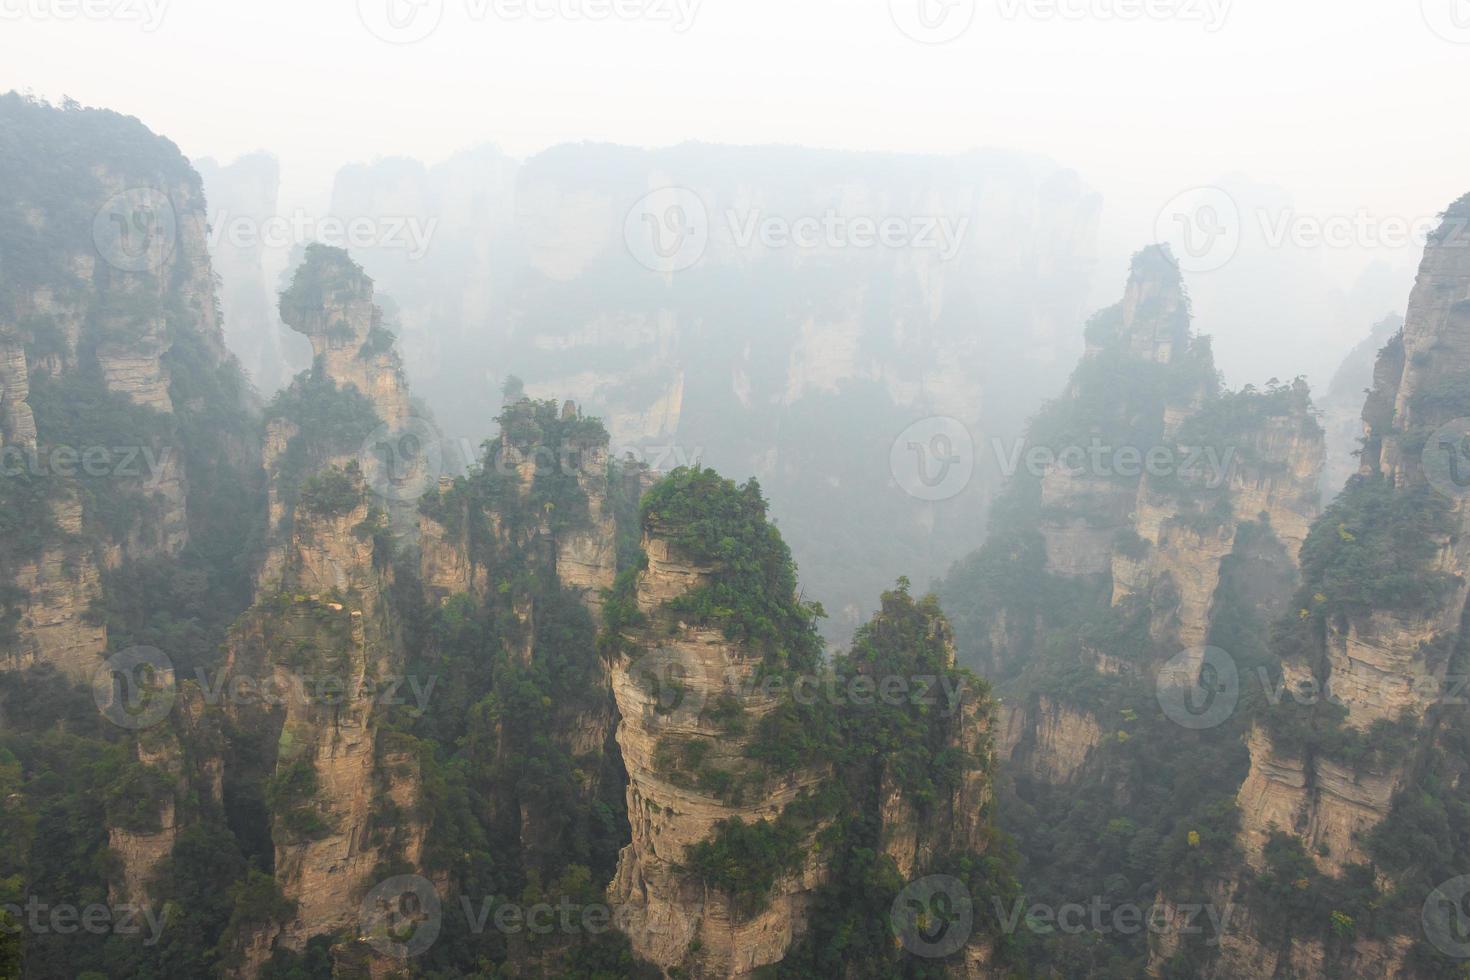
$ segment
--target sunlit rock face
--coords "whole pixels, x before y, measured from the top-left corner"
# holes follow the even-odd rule
[[[762,660],[760,652],[728,639],[719,629],[684,625],[664,605],[707,583],[714,568],[681,555],[667,530],[652,525],[642,543],[649,562],[637,581],[636,602],[651,623],[629,637],[634,649],[613,666],[612,683],[620,717],[616,736],[629,775],[628,804],[633,840],[623,852],[610,894],[613,905],[628,908],[628,931],[637,952],[666,969],[697,960],[699,976],[747,976],[759,968],[779,961],[802,930],[813,890],[826,879],[813,843],[819,828],[812,830],[807,866],[779,881],[764,909],[755,917],[742,917],[727,897],[682,871],[686,848],[710,838],[721,821],[737,817],[746,821],[773,820],[804,791],[810,791],[831,774],[821,769],[800,770],[738,804],[672,778],[663,755],[673,746],[702,742],[712,763],[740,771],[752,765],[743,755],[763,716],[779,706],[777,698],[743,697],[744,731],[736,735],[710,714],[722,696],[753,682]],[[683,678],[682,710],[667,711],[668,692],[659,686],[673,676]]]

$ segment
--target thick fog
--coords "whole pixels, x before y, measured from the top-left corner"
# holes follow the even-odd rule
[[[1470,978],[1470,87],[1469,0],[0,0],[0,977],[301,980],[563,977],[601,980]]]
[[[828,605],[841,636],[896,568],[927,582],[979,543],[1004,448],[1077,362],[1087,315],[1119,298],[1130,254],[1153,240],[1174,244],[1201,332],[1213,334],[1216,361],[1231,386],[1305,375],[1321,396],[1344,360],[1387,315],[1401,315],[1428,227],[1461,191],[1466,132],[1452,121],[1470,38],[1449,0],[1402,4],[1202,0],[893,0],[867,3],[681,0],[360,0],[356,3],[2,0],[0,86],[129,112],[179,144],[204,177],[227,342],[267,398],[311,362],[305,338],[281,326],[274,299],[310,241],[346,246],[376,280],[416,391],[465,460],[492,431],[505,376],[515,374],[534,397],[571,397],[608,422],[614,442],[664,469],[695,459],[766,482],[807,581]],[[935,416],[958,419],[979,451],[963,491],[920,506],[889,479],[882,450],[910,425]],[[859,555],[831,517],[836,508],[897,532],[882,555]],[[673,233],[690,214],[703,223],[691,255],[639,254],[638,235]],[[1356,390],[1344,396],[1331,453],[1340,476],[1356,437]]]
[[[1229,189],[1241,211],[1245,237],[1236,263],[1190,275],[1200,326],[1217,334],[1217,354],[1230,382],[1242,383],[1262,373],[1305,372],[1321,379],[1369,326],[1353,309],[1400,306],[1419,249],[1401,241],[1400,224],[1423,222],[1462,190],[1455,170],[1466,149],[1453,102],[1464,89],[1467,34],[1453,0],[1264,3],[1239,0],[894,0],[886,2],[654,0],[602,5],[571,0],[367,0],[332,3],[4,0],[0,84],[130,112],[178,142],[187,155],[225,161],[261,149],[280,160],[282,208],[325,208],[341,167],[402,155],[432,165],[486,142],[521,160],[557,143],[590,140],[649,147],[697,141],[948,154],[989,147],[1039,154],[1076,173],[1102,196],[1092,299],[1105,302],[1116,292],[1125,257],[1155,234],[1156,218],[1176,194],[1203,185]]]

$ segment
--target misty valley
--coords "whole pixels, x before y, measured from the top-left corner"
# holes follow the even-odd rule
[[[342,6],[1,3],[0,272],[0,978],[351,980],[490,978],[1445,980],[1470,976],[1470,191],[1463,136],[1421,121],[1449,111],[1470,28],[1437,0],[1308,31],[1302,14],[1227,3],[1049,4],[885,0],[872,16],[811,4],[720,9],[701,0],[478,4],[360,0]],[[1381,53],[1374,98],[1328,90]],[[1443,103],[1422,109],[1388,78],[1437,79]]]

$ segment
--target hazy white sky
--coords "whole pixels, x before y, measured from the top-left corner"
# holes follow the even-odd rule
[[[898,30],[891,8],[943,0],[620,0],[655,15],[646,20],[512,17],[477,0],[0,0],[0,84],[131,112],[181,144],[187,154],[227,158],[259,147],[275,151],[302,182],[325,181],[341,162],[403,152],[433,161],[467,145],[492,140],[516,154],[575,138],[659,145],[689,139],[945,152],[989,144],[1038,151],[1081,169],[1095,185],[1188,186],[1235,169],[1298,189],[1306,204],[1400,207],[1421,201],[1438,205],[1469,182],[1470,44],[1455,45],[1434,34],[1419,0],[1148,0],[1173,19],[1122,19],[1140,0],[980,0],[970,29],[947,45],[920,45]],[[440,29],[418,43],[392,46],[369,34],[358,11],[416,2],[445,7]],[[65,18],[70,3],[162,16],[153,30],[135,20]],[[656,14],[692,4],[693,22],[685,30]],[[549,12],[590,0],[524,0]],[[1424,0],[1425,6],[1462,4],[1470,42],[1470,5],[1463,0]]]
[[[340,164],[399,153],[434,162],[461,148],[491,140],[520,156],[564,140],[592,139],[657,146],[686,140],[942,152],[994,145],[1042,153],[1076,169],[1105,195],[1105,240],[1147,241],[1159,207],[1177,192],[1237,172],[1285,188],[1302,211],[1411,218],[1435,212],[1470,188],[1470,42],[1470,11],[1467,0],[519,0],[0,0],[0,85],[133,113],[197,158],[268,149],[281,158],[288,202],[323,192]],[[411,35],[438,20],[438,28],[417,43],[392,45],[371,34],[419,6],[419,19],[403,18]],[[900,30],[952,32],[973,15],[969,28],[946,44],[922,44]],[[76,16],[80,6],[116,14],[99,19]]]

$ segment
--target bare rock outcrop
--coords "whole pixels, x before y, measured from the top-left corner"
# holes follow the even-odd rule
[[[1327,619],[1316,662],[1284,665],[1331,696],[1346,712],[1343,725],[1364,733],[1377,723],[1409,718],[1424,722],[1443,694],[1447,663],[1443,639],[1457,634],[1470,589],[1470,509],[1463,494],[1449,499],[1447,525],[1429,544],[1436,556],[1419,574],[1444,577],[1450,584],[1444,599],[1407,609],[1347,609]],[[1466,249],[1462,201],[1428,242],[1402,331],[1381,350],[1363,412],[1367,438],[1362,459],[1363,479],[1387,478],[1400,493],[1425,487],[1428,447],[1417,453],[1410,447],[1423,444],[1419,434],[1451,420],[1443,392],[1470,377],[1470,249]],[[1322,864],[1334,872],[1347,862],[1366,860],[1360,839],[1388,815],[1394,792],[1402,786],[1410,759],[1397,759],[1391,771],[1360,774],[1327,757],[1302,762],[1281,758],[1259,731],[1251,740],[1252,773],[1241,792],[1243,811],[1242,841],[1248,854],[1257,854],[1268,822],[1293,810],[1293,825],[1280,828],[1301,835],[1308,846],[1328,845]],[[1296,784],[1302,800],[1288,806],[1285,793],[1271,787]],[[1345,526],[1335,530],[1348,543],[1354,536]],[[1275,795],[1282,802],[1257,806]],[[1293,773],[1287,780],[1272,778],[1278,773]]]
[[[1372,546],[1381,552],[1401,551],[1395,572],[1416,584],[1408,602],[1389,596],[1344,601],[1339,581],[1318,582],[1321,591],[1304,599],[1297,614],[1304,625],[1281,665],[1287,691],[1298,684],[1331,700],[1342,735],[1374,750],[1352,761],[1339,757],[1333,742],[1311,738],[1300,748],[1286,750],[1259,724],[1249,738],[1250,772],[1240,791],[1240,845],[1251,868],[1262,869],[1264,845],[1276,831],[1295,836],[1323,874],[1341,875],[1349,865],[1374,863],[1368,838],[1391,814],[1401,793],[1425,792],[1412,784],[1437,747],[1449,651],[1457,640],[1470,588],[1470,551],[1464,544],[1470,521],[1465,495],[1446,485],[1430,490],[1438,448],[1428,434],[1460,414],[1454,394],[1470,377],[1470,249],[1465,248],[1466,199],[1455,203],[1440,230],[1430,236],[1402,330],[1381,347],[1362,414],[1366,436],[1359,474],[1343,492],[1337,524],[1320,529],[1338,549],[1358,548],[1358,534],[1382,533],[1391,537]],[[1320,975],[1328,964],[1321,942],[1298,940],[1283,948],[1262,938],[1276,933],[1267,923],[1253,923],[1221,961],[1219,977],[1231,962],[1252,963],[1257,975],[1279,975],[1284,968]],[[1382,940],[1360,939],[1330,958],[1335,976],[1415,976],[1409,964],[1416,935],[1393,934]],[[1351,508],[1385,495],[1412,502],[1418,522],[1379,529],[1360,522]],[[1384,751],[1382,739],[1397,728],[1397,747]],[[1379,867],[1380,887],[1390,890],[1397,884]],[[1380,511],[1375,521],[1392,521],[1392,513]],[[1301,713],[1307,708],[1288,702],[1286,708]]]
[[[276,885],[295,910],[286,921],[265,924],[240,940],[246,974],[276,947],[299,951],[315,936],[359,927],[359,904],[384,863],[418,867],[427,828],[418,816],[418,759],[382,729],[381,680],[400,675],[406,653],[395,612],[384,599],[395,574],[381,549],[380,538],[395,534],[380,487],[370,486],[357,446],[341,445],[303,419],[273,418],[264,447],[271,475],[270,518],[276,538],[264,564],[256,603],[231,630],[225,674],[269,695],[230,705],[238,728],[252,733],[275,758],[266,779]],[[379,322],[370,281],[338,250],[314,248],[281,303],[287,323],[310,336],[319,353],[313,383],[365,395],[378,419],[406,420],[409,399],[391,346],[360,356]]]
[[[1008,702],[1001,707],[999,754],[1017,771],[1023,771],[1033,778],[1052,784],[1066,784],[1080,772],[1092,750],[1102,743],[1105,736],[1096,718],[1089,713],[1040,694],[1029,705],[1019,706]]]
[[[635,601],[655,625],[628,635],[633,652],[613,665],[612,683],[619,714],[617,738],[629,776],[628,807],[633,839],[621,854],[618,873],[609,889],[611,902],[624,910],[634,950],[667,970],[684,965],[703,977],[742,977],[781,959],[803,926],[812,890],[825,878],[813,831],[805,843],[806,865],[777,883],[765,907],[754,916],[740,914],[729,897],[709,888],[682,870],[686,849],[711,837],[720,822],[736,818],[749,822],[775,819],[804,792],[816,788],[828,773],[806,769],[773,782],[744,802],[733,802],[670,773],[669,755],[695,745],[707,761],[741,771],[752,768],[742,753],[763,717],[778,707],[780,699],[757,694],[740,697],[745,731],[737,735],[710,714],[721,700],[753,685],[762,660],[760,653],[727,638],[719,629],[687,626],[662,607],[706,582],[713,568],[684,557],[665,530],[653,527],[643,540],[649,564],[639,577]],[[670,682],[678,684],[678,705],[669,710]]]
[[[19,564],[12,583],[25,597],[19,608],[20,641],[9,657],[0,658],[0,669],[14,669],[37,664],[51,664],[73,679],[89,681],[107,647],[106,627],[94,622],[88,613],[101,590],[100,571],[90,551],[75,541],[83,529],[81,504],[73,499],[57,498],[50,502],[51,517],[62,536],[60,543],[45,547],[39,557]]]

